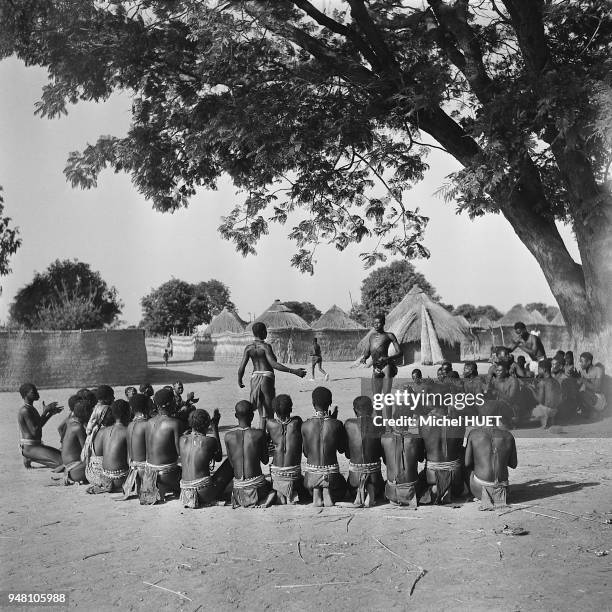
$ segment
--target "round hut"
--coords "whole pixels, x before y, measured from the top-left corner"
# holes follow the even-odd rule
[[[416,284],[395,308],[387,315],[385,330],[395,334],[401,347],[404,364],[417,363],[428,365],[445,361],[459,361],[461,356],[461,344],[469,333],[469,329],[439,304],[434,301]],[[367,346],[369,334],[359,344],[358,349],[363,354]]]
[[[235,360],[237,353],[241,356],[245,345],[243,337],[246,324],[234,311],[224,308],[220,313],[214,316],[208,325],[197,332],[196,339],[196,360],[207,360],[230,361]]]
[[[359,353],[357,349],[358,342],[367,334],[367,329],[349,317],[347,313],[340,309],[336,304],[329,308],[319,319],[312,324],[312,328],[321,348],[322,354],[325,360],[334,361],[353,361],[358,357]]]
[[[278,360],[284,363],[306,363],[309,358],[314,333],[309,325],[298,315],[285,306],[280,300],[276,299],[268,309],[247,326],[246,331],[251,339],[252,335],[252,327],[255,322],[261,322],[265,324],[268,331],[268,341],[272,346]]]

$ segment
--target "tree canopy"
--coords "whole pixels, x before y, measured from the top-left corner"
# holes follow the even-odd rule
[[[498,309],[491,305],[480,306],[476,306],[472,304],[461,304],[452,310],[453,314],[464,316],[469,322],[475,322],[482,317],[487,317],[490,321],[495,321],[501,318],[502,314]]]
[[[74,186],[93,187],[105,166],[130,173],[135,186],[162,212],[185,206],[198,187],[214,188],[220,175],[229,175],[246,196],[224,219],[220,232],[244,254],[251,253],[272,222],[286,223],[292,211],[301,218],[288,233],[298,246],[291,263],[305,271],[313,271],[315,248],[328,243],[340,250],[371,236],[376,244],[361,255],[367,266],[385,259],[387,253],[409,257],[427,256],[423,240],[427,217],[419,207],[410,204],[405,192],[424,175],[429,147],[439,147],[462,164],[440,191],[472,218],[489,212],[502,214],[539,264],[574,335],[612,331],[612,205],[608,177],[612,123],[609,46],[612,23],[608,0],[428,0],[420,4],[393,0],[347,0],[324,12],[317,2],[257,0],[164,1],[31,0],[3,4],[0,53],[15,53],[27,63],[48,67],[50,78],[36,112],[46,117],[58,116],[79,100],[103,100],[119,88],[133,93],[132,126],[125,137],[106,136],[69,157],[65,173]],[[572,224],[583,264],[573,261],[554,222],[559,220]]]
[[[159,286],[141,299],[143,317],[140,326],[154,333],[167,333],[171,331],[178,333],[188,333],[197,325],[210,322],[211,318],[225,307],[233,309],[235,305],[231,302],[229,289],[220,281],[213,279],[209,281],[193,284],[174,278]]]
[[[11,323],[34,329],[97,329],[112,325],[116,322],[123,306],[114,287],[109,287],[98,272],[92,270],[89,264],[73,260],[56,260],[42,273],[36,273],[32,282],[18,291],[10,307]]]
[[[361,288],[361,306],[351,309],[351,316],[363,324],[370,325],[374,316],[380,313],[386,314],[401,301],[413,286],[417,285],[435,301],[440,301],[435,289],[428,281],[424,275],[416,271],[414,267],[409,261],[400,260],[374,270],[363,280]]]
[[[320,310],[310,302],[290,301],[285,301],[284,304],[286,306],[296,314],[310,324],[319,318],[322,314]]]
[[[2,193],[2,188],[0,185],[0,277],[8,275],[11,271],[9,264],[10,257],[15,254],[21,243],[18,228],[11,227],[11,218],[2,216],[4,208]],[[0,285],[0,294],[2,290]]]

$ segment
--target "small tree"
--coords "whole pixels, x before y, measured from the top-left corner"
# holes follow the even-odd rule
[[[55,260],[44,273],[36,273],[33,281],[18,292],[10,308],[11,322],[29,328],[42,329],[95,329],[114,324],[123,306],[117,295],[116,289],[108,286],[101,276],[99,272],[91,270],[90,265],[76,260]]]
[[[407,292],[416,284],[435,301],[440,301],[435,289],[427,280],[424,275],[416,271],[413,265],[405,260],[400,260],[379,268],[370,273],[363,281],[361,289],[361,301],[367,324],[370,324],[372,317],[381,312],[387,313],[404,298]]]

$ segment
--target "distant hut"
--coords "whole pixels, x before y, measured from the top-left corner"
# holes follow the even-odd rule
[[[550,323],[550,325],[555,326],[560,326],[567,327],[566,323],[560,311],[555,316]]]
[[[196,327],[196,348],[195,359],[200,360],[232,361],[241,354],[245,343],[240,338],[244,333],[246,324],[234,311],[224,308],[220,313],[214,316],[208,325]]]
[[[502,326],[511,327],[518,322],[523,322],[526,326],[538,324],[536,318],[520,304],[517,304],[510,309],[501,319],[496,322],[496,326]]]
[[[330,309],[323,314],[319,319],[312,324],[312,329],[321,347],[323,359],[333,361],[353,361],[359,354],[357,347],[358,343],[367,333],[367,329],[349,317],[349,315],[334,304]]]
[[[538,310],[534,310],[529,314],[531,314],[533,319],[534,319],[534,324],[539,325],[549,325],[549,323],[545,316],[539,311]]]
[[[415,285],[402,300],[387,316],[386,330],[395,334],[401,347],[405,364],[419,362],[425,365],[435,363],[439,363],[445,360],[459,361],[461,352],[461,344],[469,334],[469,327],[465,325],[440,305],[432,300],[419,286]],[[359,347],[360,352],[365,351],[369,334],[360,342]]]
[[[293,360],[297,362],[306,363],[309,357],[314,336],[312,329],[304,320],[277,299],[268,309],[247,326],[245,332],[252,338],[252,327],[255,322],[264,322],[268,331],[268,341],[274,348],[277,359],[284,362],[288,360],[291,351]],[[292,350],[288,351],[289,346]]]
[[[206,332],[211,336],[228,332],[235,333],[243,333],[247,324],[232,310],[224,308],[220,313],[214,316],[207,327]]]

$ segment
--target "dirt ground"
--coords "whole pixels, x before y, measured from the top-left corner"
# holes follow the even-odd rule
[[[336,610],[612,610],[612,526],[604,522],[612,517],[612,419],[593,425],[565,427],[561,432],[517,440],[519,468],[511,473],[511,509],[495,512],[479,512],[477,503],[403,510],[384,504],[372,509],[293,507],[248,510],[223,507],[189,510],[172,501],[153,507],[141,507],[137,501],[117,502],[114,495],[88,496],[82,486],[58,487],[47,469],[24,470],[17,447],[16,413],[20,400],[17,392],[0,394],[0,409],[7,419],[0,429],[0,484],[3,495],[0,504],[0,589],[69,593],[70,608],[95,611],[120,607],[126,610],[295,610],[332,608]],[[180,379],[201,398],[198,407],[221,409],[221,428],[233,425],[233,404],[248,395],[237,387],[235,367],[218,363],[171,363],[167,369],[155,363],[149,377],[155,387]],[[343,420],[351,415],[351,400],[360,393],[359,377],[369,373],[343,364],[325,364],[332,378],[329,384]],[[316,383],[281,374],[277,379],[277,392],[291,393],[296,413],[303,417],[310,415],[310,392]],[[57,446],[59,415],[45,426],[44,442]],[[41,391],[42,400],[66,402],[73,389]],[[507,525],[524,527],[528,534],[514,537],[494,532]]]

